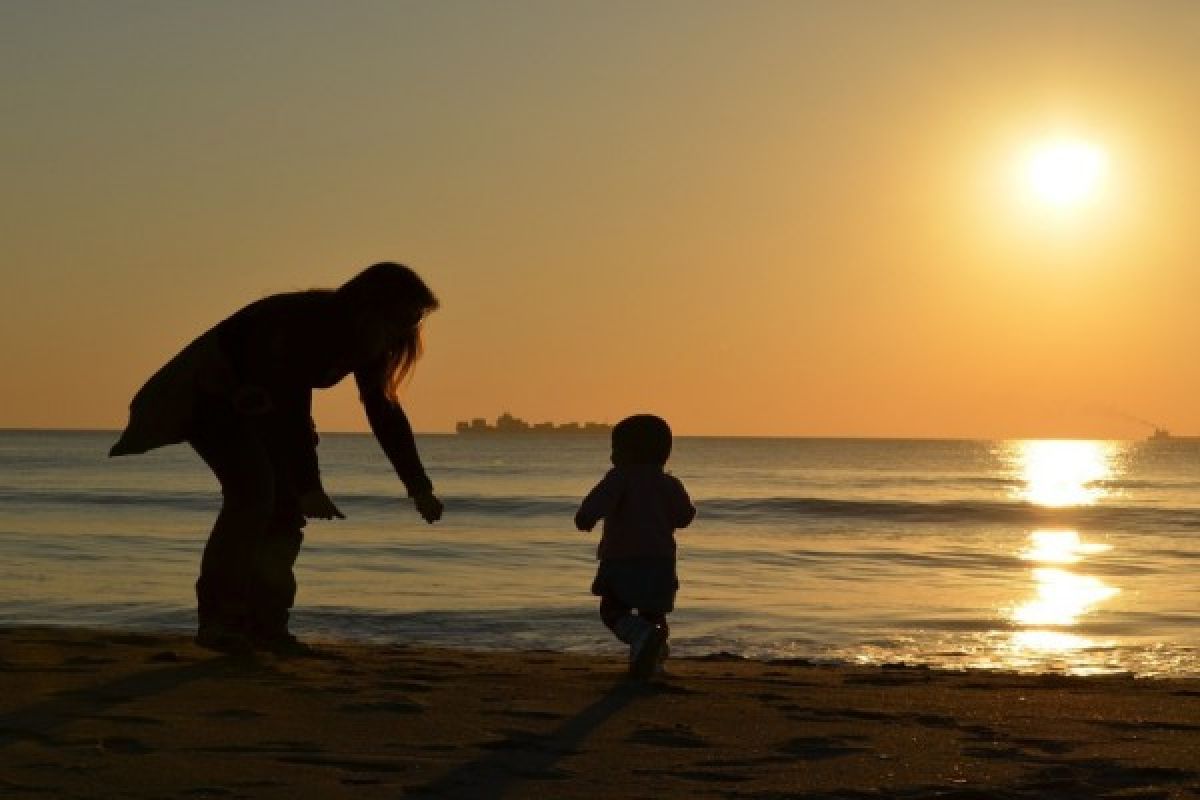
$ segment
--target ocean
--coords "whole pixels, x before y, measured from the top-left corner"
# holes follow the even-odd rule
[[[1152,677],[1200,674],[1200,441],[1007,441],[724,438],[678,438],[669,469],[685,483],[698,507],[697,522],[678,534],[681,588],[672,622],[672,653],[862,664],[894,663],[1081,674],[1128,672]],[[419,518],[371,436],[327,433],[319,446],[325,485],[348,519],[310,522],[296,572],[300,588],[292,628],[309,637],[476,648],[546,649],[620,654],[621,648],[601,625],[590,589],[597,535],[575,532],[571,521],[579,501],[609,466],[606,437],[550,435],[423,435],[418,447],[446,508],[444,520],[430,527]],[[202,547],[220,500],[215,480],[188,446],[168,447],[141,457],[105,458],[116,432],[3,431],[0,435],[0,625],[87,625],[146,630],[190,630],[194,624],[193,585]]]

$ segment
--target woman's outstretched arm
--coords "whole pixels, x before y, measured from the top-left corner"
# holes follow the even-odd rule
[[[419,456],[410,422],[402,408],[388,398],[385,389],[386,373],[381,362],[356,371],[355,377],[368,421],[374,435],[409,493],[415,500],[418,510],[429,523],[441,517],[441,504],[433,494],[432,483],[425,472]]]

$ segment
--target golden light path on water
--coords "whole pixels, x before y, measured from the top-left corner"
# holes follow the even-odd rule
[[[1031,440],[1014,443],[1016,461],[1019,466],[1024,484],[1019,496],[1031,504],[1047,507],[1059,507],[1091,505],[1103,497],[1105,491],[1097,482],[1112,478],[1117,446],[1110,442],[1090,441]]]
[[[1088,557],[1111,550],[1110,544],[1084,540],[1078,531],[1070,529],[1040,529],[1032,531],[1020,558],[1030,563],[1034,595],[1013,607],[1008,617],[1016,628],[1007,644],[1006,660],[1015,668],[1050,659],[1063,663],[1069,671],[1079,674],[1104,670],[1084,653],[1111,645],[1072,631],[1084,616],[1121,591],[1101,579],[1078,571]],[[1108,493],[1103,483],[1114,478],[1120,447],[1111,442],[1038,440],[1014,443],[1013,460],[1022,482],[1018,498],[1035,505],[1049,508],[1094,505]]]

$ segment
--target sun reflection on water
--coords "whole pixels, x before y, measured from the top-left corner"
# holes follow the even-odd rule
[[[1112,477],[1118,447],[1111,442],[1063,440],[1031,440],[1016,443],[1015,459],[1019,467],[1024,484],[1019,493],[1020,497],[1036,505],[1054,508],[1094,504],[1108,493],[1101,483]]]
[[[1077,634],[1058,631],[1040,630],[1018,631],[1012,635],[1010,644],[1014,655],[1027,657],[1029,653],[1067,654],[1073,651],[1082,651],[1096,646],[1092,640]],[[1084,670],[1078,666],[1073,671],[1080,672]]]
[[[1083,542],[1076,530],[1035,530],[1030,535],[1030,547],[1021,553],[1021,559],[1041,563],[1069,564],[1078,563],[1087,555],[1105,552],[1111,549],[1111,545],[1104,543]]]
[[[1010,609],[1010,622],[1019,628],[1008,639],[1009,658],[1014,665],[1028,663],[1031,658],[1051,658],[1066,662],[1069,671],[1082,672],[1093,671],[1085,652],[1107,648],[1110,644],[1066,629],[1078,626],[1081,618],[1121,591],[1100,578],[1075,571],[1087,557],[1110,551],[1110,544],[1084,540],[1076,529],[1041,529],[1030,532],[1026,548],[1018,555],[1030,563],[1034,596]],[[1118,448],[1114,443],[1087,441],[1027,441],[1016,444],[1013,455],[1022,483],[1017,496],[1032,504],[1048,508],[1094,505],[1108,493],[1104,484],[1115,476]]]
[[[1016,607],[1012,615],[1013,622],[1024,625],[1053,626],[1072,626],[1077,624],[1079,617],[1104,600],[1116,594],[1119,590],[1106,584],[1098,578],[1090,576],[1081,576],[1060,568],[1041,567],[1032,571],[1036,585],[1034,598]]]

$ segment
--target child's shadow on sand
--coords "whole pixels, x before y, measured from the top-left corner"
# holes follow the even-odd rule
[[[506,738],[482,745],[490,752],[475,760],[456,767],[435,781],[424,785],[407,787],[412,796],[467,797],[478,800],[504,797],[513,784],[525,780],[569,779],[572,774],[554,766],[562,757],[579,752],[583,742],[611,717],[639,698],[655,695],[664,691],[663,687],[626,681],[621,681],[608,690],[602,697],[552,731],[545,734],[518,730],[506,731]]]

